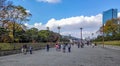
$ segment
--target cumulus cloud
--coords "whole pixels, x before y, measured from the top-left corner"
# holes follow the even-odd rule
[[[30,10],[26,10],[27,13],[30,13]]]
[[[42,2],[53,3],[58,3],[62,1],[60,0],[37,0],[38,2]]]
[[[23,24],[26,26],[27,26],[28,29],[35,27],[36,28],[39,30],[44,30],[46,27],[41,23],[36,23],[38,22],[34,23],[35,24],[31,25],[27,23]]]
[[[118,14],[118,17],[120,17],[120,11]]]
[[[51,27],[50,28],[53,32],[53,29],[56,33],[57,31],[57,27],[60,26],[61,28],[61,34],[65,35],[69,35],[70,34],[76,37],[78,37],[80,34],[80,27],[83,27],[83,33],[84,37],[86,37],[92,33],[96,32],[99,28],[100,27],[102,22],[101,21],[102,17],[100,13],[99,15],[93,16],[87,17],[89,16],[80,16],[68,18],[63,19],[59,20],[53,19],[55,18],[50,19],[45,25],[42,25],[42,23],[35,23],[33,26],[39,29],[43,28],[44,30],[46,26],[47,27]]]
[[[56,27],[60,26],[61,28],[61,34],[66,35],[72,34],[71,35],[76,37],[80,37],[80,29],[82,26],[83,30],[83,36],[84,38],[90,36],[91,36],[92,33],[96,33],[96,32],[102,24],[102,14],[99,14],[95,16],[78,16],[74,17],[66,18],[59,20],[57,20],[53,18],[48,21],[48,24],[47,22],[45,26],[47,26],[51,28],[52,30],[56,30],[57,31]]]
[[[46,24],[46,26],[47,26],[54,29],[55,27],[60,26],[62,26],[60,27],[64,29],[65,30],[69,30],[67,31],[72,30],[79,29],[81,27],[88,29],[94,28],[100,26],[102,22],[101,23],[102,17],[102,16],[103,15],[99,14],[95,16],[79,16],[67,18],[62,19],[58,20],[57,20],[53,18],[49,20]]]
[[[96,33],[96,32],[102,24],[102,14],[97,14],[99,15],[91,16],[79,16],[73,17],[65,18],[58,20],[57,20],[54,18],[52,18],[49,20],[48,21],[46,24],[42,24],[42,22],[38,23],[38,22],[33,25],[30,25],[26,23],[25,25],[31,28],[32,27],[38,28],[40,30],[46,29],[46,27],[49,27],[51,31],[58,32],[58,31],[57,27],[60,26],[61,27],[60,31],[62,32],[59,32],[63,35],[69,35],[70,34],[75,37],[80,37],[80,29],[82,26],[83,30],[83,36],[84,38],[90,36],[91,36],[92,33]]]

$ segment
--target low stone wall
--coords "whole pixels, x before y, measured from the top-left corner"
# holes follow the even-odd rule
[[[21,52],[20,48],[19,50],[8,50],[0,51],[0,56],[4,56],[9,55],[21,53]],[[44,49],[46,47],[42,47],[40,48],[34,48],[33,51]]]
[[[0,51],[0,56],[4,56],[14,54],[20,53],[22,51],[18,50],[7,50],[9,51],[5,50],[7,51]]]
[[[21,48],[19,47],[19,48],[14,49],[16,50],[11,49],[13,50],[0,50],[0,56],[4,56],[9,55],[21,53]],[[45,49],[45,46],[47,45],[37,45],[36,44],[32,45],[33,47],[33,51],[44,49]],[[53,45],[52,43],[50,47],[54,47],[54,43]],[[29,48],[29,43],[28,46]]]

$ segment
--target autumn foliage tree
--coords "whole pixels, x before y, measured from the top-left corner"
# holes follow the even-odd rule
[[[105,25],[104,27],[104,31],[106,35],[113,35],[117,34],[117,24],[114,22],[117,20],[113,19],[112,20],[108,20]]]
[[[6,30],[7,31],[9,31],[9,33],[7,33],[10,38],[11,38],[13,42],[16,40],[16,36],[17,36],[16,32],[23,31],[23,22],[24,22],[28,21],[30,16],[32,15],[28,12],[27,11],[25,8],[21,6],[17,6],[13,5],[14,4],[10,1],[4,0],[0,0],[0,26]],[[1,34],[1,38],[4,37],[5,37],[5,35],[7,34],[3,33]],[[6,39],[2,39],[0,40],[4,40]]]
[[[99,32],[101,32],[103,34],[104,31],[104,36],[105,40],[108,40],[106,41],[111,40],[120,40],[120,25],[119,21],[120,23],[120,18],[116,18],[118,19],[114,19],[108,20],[104,26],[100,27]],[[101,35],[100,34],[96,40],[102,40],[102,37],[99,37],[103,35]]]

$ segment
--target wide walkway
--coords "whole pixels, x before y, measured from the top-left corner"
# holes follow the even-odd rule
[[[66,52],[66,53],[61,52],[57,52],[55,49],[56,48],[51,48],[49,52],[46,52],[46,50],[42,50],[34,51],[34,53],[32,55],[28,54],[26,55],[22,54],[18,54],[7,56],[0,57],[0,66],[120,66],[120,51],[116,50],[113,50],[99,47],[93,48],[89,46],[85,46],[85,48],[77,48],[77,46],[72,46],[72,52],[70,53]]]

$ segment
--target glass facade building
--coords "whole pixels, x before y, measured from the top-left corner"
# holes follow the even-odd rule
[[[106,24],[107,21],[113,19],[117,18],[117,16],[118,10],[116,9],[110,9],[108,10],[103,12],[103,24]]]

